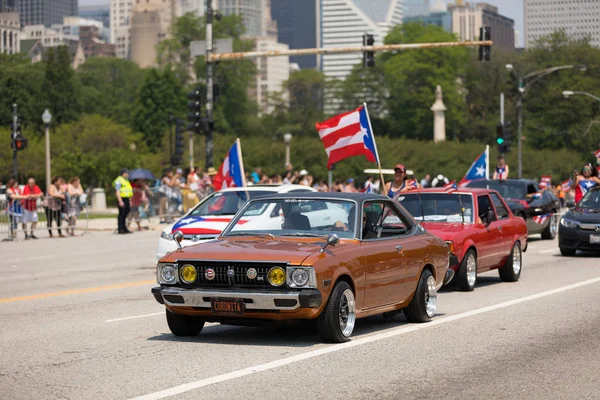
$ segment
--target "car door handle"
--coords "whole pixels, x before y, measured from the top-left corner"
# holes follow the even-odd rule
[[[398,252],[402,252],[402,246],[400,245],[399,245],[395,246],[395,247]]]

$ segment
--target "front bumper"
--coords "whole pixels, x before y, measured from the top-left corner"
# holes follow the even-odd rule
[[[319,308],[322,303],[322,296],[320,291],[316,289],[305,289],[293,291],[253,291],[231,290],[199,289],[186,289],[174,287],[153,287],[151,291],[158,303],[178,307],[211,308],[211,298],[232,298],[243,299],[245,309],[252,310],[268,311],[289,310],[296,310],[300,308]]]
[[[594,230],[575,228],[568,228],[560,224],[558,234],[559,247],[566,249],[574,249],[586,251],[600,251],[600,243],[590,243],[590,235],[595,235],[600,236],[600,232]]]

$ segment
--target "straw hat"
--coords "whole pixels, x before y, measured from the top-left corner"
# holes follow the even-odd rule
[[[216,169],[214,167],[210,167],[209,169],[208,167],[207,174],[210,176],[216,175],[218,173]]]

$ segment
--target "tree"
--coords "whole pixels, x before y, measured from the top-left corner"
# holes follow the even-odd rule
[[[147,74],[146,78],[141,88],[137,107],[134,114],[133,128],[142,133],[147,144],[152,151],[156,151],[162,143],[162,137],[170,125],[169,116],[181,116],[185,109],[185,97],[182,87],[178,81],[176,75],[168,69],[164,70],[151,69]]]
[[[52,113],[53,117],[53,125],[58,125],[76,120],[79,115],[79,99],[76,93],[74,79],[74,72],[71,66],[71,58],[67,46],[61,46],[54,48],[49,48],[46,54],[45,66],[44,93],[44,107],[49,109]]]
[[[130,61],[113,58],[104,58],[97,57],[89,59],[79,67],[75,75],[79,88],[79,94],[83,114],[99,114],[125,125],[132,126],[134,113],[141,86],[144,81],[145,72],[134,63]]]

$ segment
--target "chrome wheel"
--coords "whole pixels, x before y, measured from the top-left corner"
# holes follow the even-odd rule
[[[519,275],[521,268],[521,252],[520,247],[515,245],[513,248],[512,257],[512,263],[513,271],[515,275]]]
[[[467,260],[466,269],[466,276],[469,287],[473,287],[475,285],[477,273],[477,269],[475,257],[471,252]]]
[[[339,310],[339,319],[340,331],[345,337],[349,337],[352,333],[354,328],[356,318],[355,309],[355,299],[353,293],[351,289],[346,289],[342,294],[340,301]]]
[[[426,284],[425,298],[426,312],[428,317],[433,317],[435,313],[437,304],[437,297],[436,282],[434,277],[430,275],[427,279]]]

